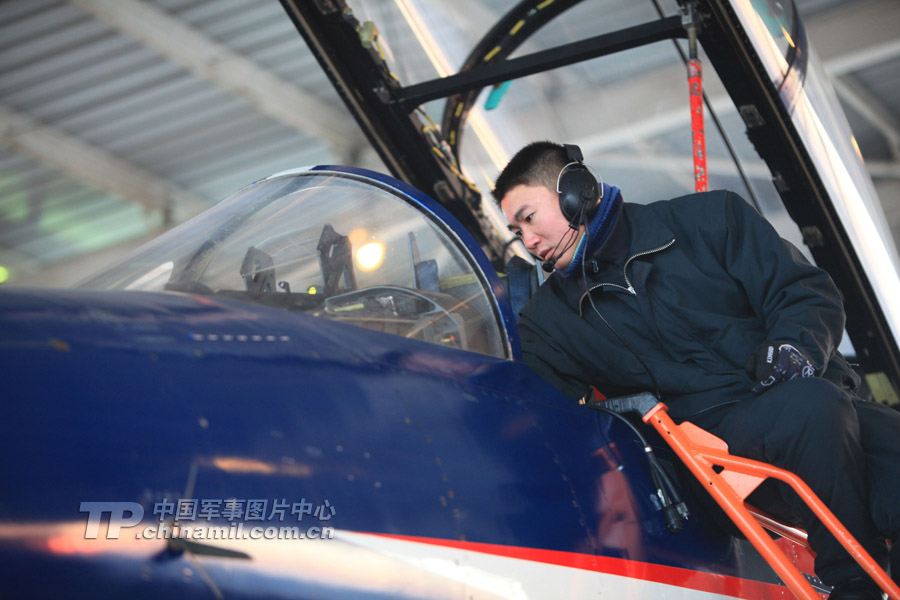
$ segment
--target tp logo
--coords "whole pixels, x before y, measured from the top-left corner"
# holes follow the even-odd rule
[[[79,512],[87,512],[88,516],[85,539],[96,539],[103,513],[110,513],[106,539],[118,539],[121,527],[133,527],[141,522],[144,512],[143,508],[139,503],[129,502],[81,502]],[[124,515],[129,512],[128,518]]]

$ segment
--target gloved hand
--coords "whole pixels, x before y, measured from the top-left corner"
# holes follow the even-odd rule
[[[780,382],[792,380],[798,377],[806,378],[815,376],[815,369],[812,363],[794,346],[773,341],[766,341],[758,346],[745,365],[745,369],[752,378],[758,381],[751,389],[755,394],[761,394]]]

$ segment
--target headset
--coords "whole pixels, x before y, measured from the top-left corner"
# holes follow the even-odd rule
[[[582,151],[577,145],[562,144],[566,155],[566,163],[558,173],[556,189],[561,212],[568,221],[569,232],[568,241],[561,251],[556,255],[556,251],[567,236],[562,236],[553,251],[553,256],[541,265],[543,272],[552,273],[557,262],[577,240],[577,232],[581,224],[585,225],[585,230],[598,209],[603,189],[602,179],[598,185],[599,177],[595,177],[584,163]]]
[[[561,212],[569,221],[569,226],[575,230],[584,221],[590,222],[598,208],[599,202],[602,197],[602,181],[598,184],[597,179],[584,164],[582,151],[577,145],[563,144],[566,154],[567,164],[561,169],[557,179],[557,191]]]

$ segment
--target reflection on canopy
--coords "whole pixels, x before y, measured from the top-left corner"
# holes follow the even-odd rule
[[[478,269],[459,242],[429,214],[392,189],[352,174],[318,171],[275,176],[245,188],[206,213],[159,238],[133,256],[84,283],[82,287],[210,294],[347,322],[381,331],[501,357],[507,356],[491,295]]]

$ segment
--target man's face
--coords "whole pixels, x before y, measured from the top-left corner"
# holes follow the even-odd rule
[[[574,254],[579,233],[570,228],[568,221],[561,212],[557,193],[542,186],[532,186],[520,185],[511,189],[502,199],[500,206],[509,223],[509,229],[522,239],[528,250],[544,262],[562,253],[555,263],[555,269],[564,269],[569,265]]]

